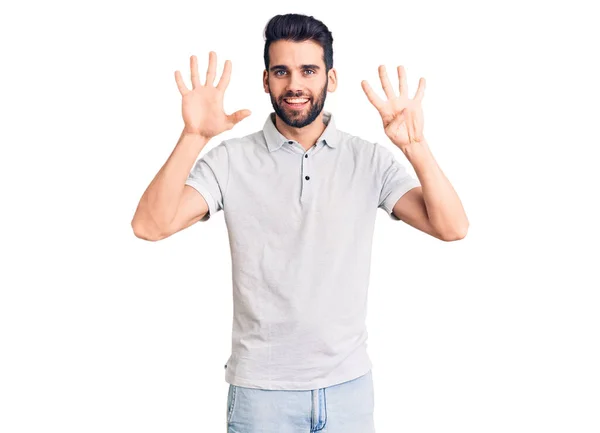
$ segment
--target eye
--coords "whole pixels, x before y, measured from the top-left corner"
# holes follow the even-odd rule
[[[279,72],[287,72],[283,70],[278,70],[274,72],[274,75],[279,76]],[[309,75],[314,75],[316,72],[312,69],[306,69],[305,72],[309,71],[313,73],[311,74]]]

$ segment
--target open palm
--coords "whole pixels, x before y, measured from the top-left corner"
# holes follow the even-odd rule
[[[381,115],[385,132],[393,143],[403,150],[412,143],[424,140],[423,133],[424,120],[421,102],[424,96],[425,78],[420,78],[418,88],[414,98],[409,99],[405,71],[403,66],[398,66],[399,88],[399,97],[394,91],[386,72],[385,65],[380,65],[379,70],[379,75],[387,100],[383,100],[375,93],[366,80],[360,82],[367,97]]]
[[[182,113],[185,126],[183,131],[191,133],[196,133],[208,138],[213,137],[224,131],[232,129],[234,125],[252,113],[247,109],[239,110],[229,115],[224,112],[223,105],[224,93],[230,81],[232,65],[230,60],[226,60],[221,78],[215,88],[214,83],[216,72],[216,53],[212,50],[209,54],[209,62],[205,85],[200,84],[197,59],[193,54],[190,59],[192,90],[186,87],[179,71],[175,71],[175,79],[179,90],[182,96]]]

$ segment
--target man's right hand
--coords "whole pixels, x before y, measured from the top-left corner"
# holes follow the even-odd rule
[[[214,81],[216,74],[216,55],[215,51],[209,51],[209,62],[205,85],[200,84],[197,61],[195,54],[190,57],[192,90],[188,89],[183,81],[179,70],[175,71],[175,79],[179,90],[182,96],[182,112],[184,123],[184,133],[196,134],[209,139],[227,130],[231,129],[239,122],[250,115],[251,111],[247,109],[239,110],[229,115],[224,112],[223,105],[224,93],[230,81],[231,69],[231,60],[226,60],[224,66],[223,73],[218,84],[214,87]]]

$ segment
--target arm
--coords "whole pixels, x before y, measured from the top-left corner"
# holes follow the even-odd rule
[[[424,96],[425,80],[421,76],[415,98],[408,98],[406,74],[403,66],[398,66],[399,96],[395,94],[384,65],[379,66],[379,75],[387,100],[380,98],[365,80],[361,84],[370,102],[376,107],[382,118],[385,133],[390,139],[406,156],[415,169],[421,187],[413,188],[400,197],[393,206],[392,212],[396,217],[425,232],[446,241],[461,239],[466,235],[469,223],[459,198],[451,185],[433,158],[423,134],[423,112],[421,103]]]
[[[427,213],[427,209],[423,198],[422,187],[418,186],[411,189],[400,198],[393,207],[392,211],[395,217],[403,221],[413,227],[440,240],[446,240],[433,226],[430,221]]]
[[[216,71],[216,52],[210,51],[209,62],[205,84],[200,83],[196,56],[190,56],[192,91],[186,87],[179,71],[175,71],[175,79],[182,98],[182,113],[185,126],[179,140],[170,156],[148,187],[141,198],[131,224],[136,236],[148,240],[157,240],[162,239],[202,219],[210,208],[215,209],[214,197],[210,197],[210,205],[206,200],[210,191],[198,181],[187,180],[190,171],[199,154],[210,139],[224,131],[232,129],[236,124],[251,114],[250,110],[239,110],[229,115],[224,112],[223,107],[224,92],[229,84],[232,66],[230,61],[226,60],[221,78],[216,86],[214,86]],[[201,161],[197,166],[199,175],[203,174],[205,161]],[[217,152],[213,152],[214,157],[222,151],[220,147]]]
[[[146,240],[160,240],[188,226],[201,219],[208,209],[206,202],[202,196],[193,188],[185,184],[186,179],[197,157],[209,140],[199,135],[183,131],[175,148],[166,162],[156,175],[142,196],[137,208],[131,224],[136,236]],[[199,201],[198,196],[202,197]]]
[[[404,153],[414,168],[417,176],[422,186],[414,188],[401,197],[393,207],[394,214],[400,219],[412,226],[445,241],[459,240],[465,237],[468,229],[469,223],[461,202],[456,192],[438,165],[433,156],[426,141],[424,140],[419,142],[414,142],[404,149]]]

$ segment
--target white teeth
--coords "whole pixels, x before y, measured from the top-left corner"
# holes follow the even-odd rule
[[[286,102],[293,103],[303,103],[308,101],[308,99],[286,99],[285,98]]]

